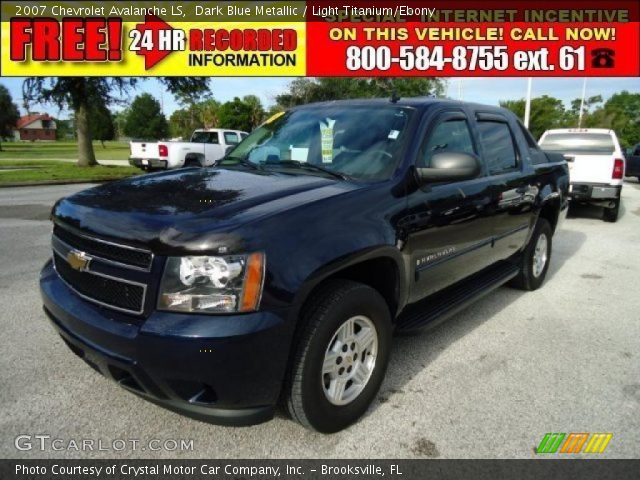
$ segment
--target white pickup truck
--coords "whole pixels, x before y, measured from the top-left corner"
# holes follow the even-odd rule
[[[624,156],[614,130],[591,128],[580,129],[555,129],[546,131],[539,140],[539,145],[543,150],[562,153],[567,161],[569,168],[570,184],[569,197],[574,202],[587,203],[604,207],[603,220],[614,223],[618,217],[625,166]]]
[[[175,141],[164,141],[154,142],[134,141],[130,142],[130,151],[129,164],[145,170],[170,169],[179,168],[185,166],[210,166],[223,157],[228,149],[240,143],[248,134],[244,131],[214,128],[216,129],[198,129],[194,131],[189,142]]]

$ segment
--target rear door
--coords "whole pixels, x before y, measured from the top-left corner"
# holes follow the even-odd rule
[[[448,286],[480,270],[489,264],[492,238],[492,230],[489,210],[491,195],[489,182],[484,171],[480,177],[462,182],[429,184],[408,194],[408,214],[402,221],[402,226],[408,233],[406,251],[410,254],[415,281],[411,290],[410,303]],[[429,123],[416,163],[416,167],[429,167],[432,154],[447,151],[479,154],[466,110],[461,108],[441,112]]]
[[[538,189],[534,183],[533,171],[527,168],[531,162],[520,141],[522,134],[517,130],[518,126],[505,115],[496,111],[488,112],[476,111],[476,122],[482,156],[486,165],[490,181],[491,199],[490,208],[492,212],[491,219],[494,241],[491,257],[493,261],[503,260],[517,252],[525,243],[528,233],[532,216],[532,208]]]

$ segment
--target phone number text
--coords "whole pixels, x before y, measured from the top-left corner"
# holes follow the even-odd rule
[[[577,47],[565,46],[560,48],[555,59],[550,53],[549,49],[525,50],[509,51],[506,46],[457,46],[453,48],[450,55],[446,54],[442,46],[427,47],[403,45],[399,47],[399,51],[396,55],[389,46],[349,46],[346,52],[346,68],[351,71],[370,71],[375,70],[386,71],[396,65],[403,71],[443,70],[448,66],[457,71],[502,71],[512,68],[519,71],[553,71],[557,68],[564,71],[576,70],[581,71],[585,70],[585,46]]]

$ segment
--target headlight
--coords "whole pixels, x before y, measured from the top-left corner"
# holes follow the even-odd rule
[[[160,310],[185,312],[224,313],[253,311],[257,309],[261,297],[264,273],[264,254],[254,253],[246,256],[189,256],[168,258],[161,283],[158,304]]]

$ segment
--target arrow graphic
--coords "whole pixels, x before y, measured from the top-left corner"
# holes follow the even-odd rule
[[[135,53],[145,57],[145,71],[150,69],[170,54],[172,50],[159,49],[160,31],[166,31],[170,32],[175,29],[157,16],[149,14],[145,16],[145,23],[137,24],[135,29],[141,33],[142,39],[149,35],[151,36],[151,48],[145,48],[141,46]]]

